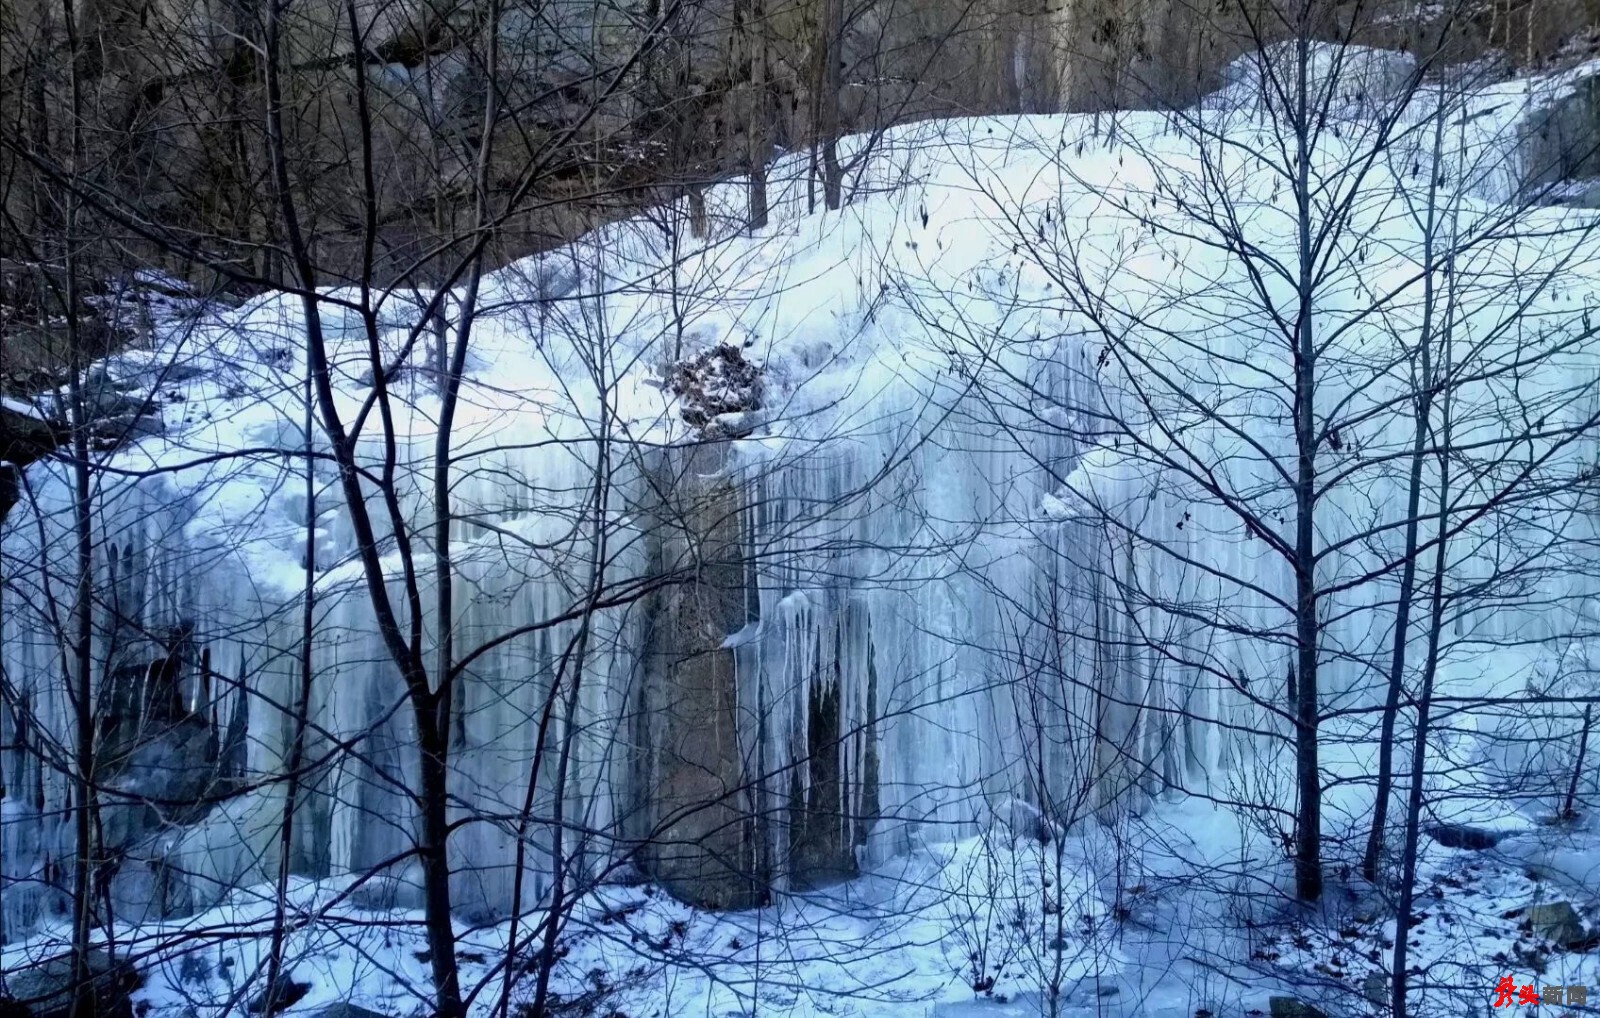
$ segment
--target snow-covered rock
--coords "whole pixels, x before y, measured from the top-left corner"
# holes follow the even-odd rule
[[[1306,64],[1306,88],[1312,104],[1319,108],[1326,102],[1336,110],[1378,110],[1403,99],[1419,84],[1415,55],[1395,50],[1353,46],[1334,46],[1312,42],[1309,47],[1309,58]],[[1290,97],[1298,85],[1299,62],[1296,42],[1282,42],[1244,54],[1226,65],[1222,74],[1231,96],[1259,101],[1262,97],[1279,91]]]

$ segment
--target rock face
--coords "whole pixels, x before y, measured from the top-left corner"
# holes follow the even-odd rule
[[[1391,994],[1388,975],[1374,972],[1363,979],[1363,994],[1369,1002],[1381,1006],[1389,1003]]]
[[[1506,836],[1506,832],[1495,831],[1463,824],[1440,824],[1425,828],[1424,833],[1437,842],[1446,847],[1481,851],[1493,848]]]
[[[264,989],[251,1000],[247,1009],[250,1014],[275,1015],[287,1009],[306,996],[312,984],[295,981],[290,975],[281,975],[273,985]]]
[[[73,961],[71,955],[59,955],[29,967],[8,972],[6,978],[11,1001],[26,1008],[31,1018],[70,1018],[73,998]],[[94,997],[93,1012],[98,1018],[132,1018],[134,1012],[128,995],[141,984],[133,967],[125,962],[115,962],[102,951],[89,954],[88,965]]]
[[[1307,69],[1307,90],[1314,96],[1329,95],[1333,103],[1342,108],[1381,110],[1404,98],[1417,70],[1417,60],[1413,54],[1396,50],[1351,46],[1336,52],[1319,50],[1314,53]],[[1226,66],[1222,74],[1229,88],[1246,92],[1250,98],[1263,94],[1272,79],[1296,64],[1295,44],[1287,42],[1246,53]]]
[[[1033,805],[1021,799],[1011,798],[1003,801],[994,807],[994,817],[998,824],[1009,830],[1014,838],[1032,840],[1047,846],[1063,834],[1058,826]]]
[[[1402,0],[1383,0],[1365,7],[1370,16],[1356,31],[1356,42],[1415,53],[1438,65],[1489,60],[1504,70],[1537,68],[1565,55],[1580,56],[1586,33],[1600,22],[1600,4],[1593,0],[1514,0],[1508,3],[1476,5],[1419,4]]]
[[[815,654],[812,674],[795,676],[807,707],[787,735],[799,764],[782,771],[751,751],[753,725],[767,723],[775,705],[750,702],[735,665],[738,636],[761,624],[753,598],[750,556],[745,546],[750,496],[728,473],[728,445],[721,441],[673,449],[659,487],[669,502],[661,532],[680,535],[662,541],[661,556],[664,572],[683,578],[660,595],[643,716],[657,718],[636,734],[646,751],[649,828],[635,833],[646,844],[642,869],[680,899],[708,909],[742,909],[766,903],[774,874],[781,871],[794,887],[817,886],[855,874],[855,849],[876,810],[876,762],[869,754],[856,761],[840,749],[849,741],[842,729],[839,675],[829,672],[839,655]]]
[[[556,4],[504,12],[500,34],[503,102],[519,111],[518,126],[497,137],[491,176],[496,191],[514,191],[530,163],[540,166],[539,212],[514,217],[496,232],[492,257],[505,262],[637,208],[638,198],[618,202],[619,183],[648,201],[684,193],[826,134],[867,132],[900,121],[940,116],[1126,108],[1189,100],[1217,86],[1220,66],[1242,50],[1243,25],[1221,6],[1124,0],[995,0],[849,5],[849,24],[829,32],[816,3],[769,3],[759,41],[740,20],[738,0],[712,0],[682,5],[639,60],[643,26],[656,24],[662,4]],[[336,274],[355,275],[361,256],[358,160],[345,159],[355,132],[357,84],[371,90],[383,112],[371,131],[381,235],[379,276],[394,274],[460,224],[486,92],[476,73],[489,5],[478,0],[441,7],[416,0],[353,5],[362,45],[350,40],[343,6],[319,0],[287,11],[285,63],[293,92],[309,97],[290,139],[296,164],[319,165],[296,197],[321,210],[317,256]],[[123,177],[106,182],[158,222],[240,243],[262,277],[279,278],[270,205],[256,191],[266,160],[258,123],[238,112],[262,108],[260,53],[240,13],[185,1],[85,0],[79,13],[84,29],[102,40],[81,68],[98,117],[94,133],[115,155]],[[28,39],[59,33],[57,5],[21,0],[12,34],[0,29],[0,45],[22,53]],[[49,181],[22,180],[8,192],[8,212],[43,232],[32,211]],[[43,86],[47,120],[66,117],[66,98]],[[583,155],[561,151],[574,125],[582,125]],[[758,45],[767,68],[757,84],[746,52]],[[609,183],[594,195],[597,167]]]
[[[746,623],[741,536],[744,491],[725,477],[727,449],[720,443],[686,447],[667,457],[663,490],[675,492],[669,514],[678,518],[681,537],[663,541],[663,565],[687,580],[665,591],[653,658],[662,681],[650,683],[651,707],[665,714],[653,752],[652,838],[647,848],[646,869],[678,898],[704,907],[730,909],[754,907],[766,901],[765,854],[746,789],[744,767],[738,743],[737,688],[733,651],[724,646],[728,634],[739,631]]]
[[[346,1003],[335,1003],[324,1008],[315,1014],[312,1018],[387,1018],[389,1017],[369,1009]]]
[[[1600,177],[1600,73],[1580,80],[1568,95],[1549,105],[1523,127],[1521,139],[1523,178],[1526,186],[1535,187],[1576,179]]]
[[[1284,996],[1274,996],[1269,999],[1269,1011],[1272,1018],[1325,1018],[1324,1012],[1312,1005],[1296,998]]]
[[[807,691],[808,705],[805,738],[805,775],[791,774],[789,796],[791,824],[785,868],[792,883],[800,887],[813,887],[844,879],[855,873],[851,828],[847,816],[845,800],[849,783],[840,768],[840,685],[837,677],[824,673],[811,676]]]
[[[35,414],[29,406],[7,400],[0,400],[0,525],[20,497],[19,469],[55,449],[61,440],[60,429]]]
[[[1243,4],[1156,3],[1151,0],[926,0],[918,4],[851,3],[843,27],[823,24],[825,3],[768,2],[759,39],[742,18],[739,0],[665,5],[638,0],[613,4],[555,3],[504,11],[499,35],[504,103],[518,110],[517,127],[497,136],[490,176],[497,196],[516,190],[528,165],[540,166],[536,210],[513,216],[496,231],[491,257],[507,262],[660,199],[697,195],[701,182],[735,175],[783,150],[800,151],[822,136],[867,132],[898,122],[941,116],[1107,110],[1185,104],[1221,85],[1221,68],[1250,46]],[[355,131],[357,85],[370,90],[382,112],[371,132],[379,226],[377,276],[388,278],[463,225],[486,89],[476,73],[490,5],[479,0],[441,6],[414,0],[352,4],[360,45],[348,37],[343,6],[319,0],[286,11],[285,63],[292,92],[309,97],[290,133],[295,165],[314,166],[296,197],[319,212],[318,259],[335,275],[356,275],[362,259],[359,160],[346,159]],[[90,133],[120,172],[103,185],[178,234],[215,236],[265,279],[281,279],[272,209],[257,188],[267,160],[252,111],[264,108],[257,29],[235,9],[183,0],[84,0],[79,29],[99,40],[78,66],[97,119]],[[1527,67],[1548,59],[1600,14],[1596,0],[1512,1],[1451,14],[1449,59],[1472,59],[1494,50]],[[63,136],[62,51],[23,62],[29,39],[62,36],[57,4],[19,0],[0,37],[8,64],[41,68],[17,79],[16,94],[41,95],[45,116],[6,110],[4,127],[22,138]],[[1430,11],[1456,11],[1456,5],[1367,2],[1357,42],[1428,54]],[[30,230],[54,228],[32,218],[54,186],[45,179],[19,178],[7,192],[7,211]],[[1312,31],[1319,38],[1345,38],[1348,28],[1332,18]],[[642,27],[655,24],[667,5],[675,12],[645,49]],[[149,250],[139,256],[180,272],[180,258]],[[562,151],[581,125],[582,153]]]
[[[1534,904],[1528,911],[1528,920],[1534,934],[1563,947],[1573,947],[1584,943],[1588,938],[1583,922],[1569,901]]]
[[[61,440],[59,429],[40,416],[27,404],[7,400],[0,403],[0,460],[20,465],[28,463],[53,450]]]

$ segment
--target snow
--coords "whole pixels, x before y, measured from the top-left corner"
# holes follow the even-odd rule
[[[1421,1014],[1456,1014],[1481,1008],[1493,1001],[1492,990],[1507,974],[1519,985],[1593,985],[1600,968],[1592,954],[1565,950],[1542,940],[1524,922],[1530,904],[1572,899],[1573,885],[1553,884],[1536,870],[1520,868],[1512,858],[1425,846],[1417,877],[1418,903],[1410,936],[1409,964],[1415,975],[1425,973],[1426,988],[1415,1005]],[[1396,937],[1396,919],[1379,919],[1369,905],[1356,905],[1336,928],[1306,924],[1263,937],[1257,949],[1263,959],[1314,978],[1338,982],[1354,997],[1371,974],[1387,977],[1387,951]],[[1579,912],[1592,922],[1598,913],[1592,884],[1580,885]]]
[[[768,909],[719,915],[690,909],[651,886],[607,886],[584,898],[572,915],[557,990],[565,1000],[603,988],[603,1004],[627,1014],[667,1016],[686,1004],[718,1014],[775,1010],[880,1016],[920,1014],[930,1003],[974,998],[970,952],[985,937],[987,970],[1001,974],[999,996],[1036,991],[1024,951],[1043,923],[1054,918],[1040,903],[1059,902],[1071,924],[1106,915],[1095,890],[1082,882],[1084,859],[1067,857],[1062,867],[1036,843],[993,838],[923,848],[874,873],[829,891],[786,898]],[[295,881],[286,900],[292,978],[312,986],[295,1011],[308,1012],[340,1000],[388,1013],[407,1014],[428,999],[429,971],[417,913],[377,913],[350,908],[347,889],[334,882]],[[119,930],[118,942],[150,975],[136,998],[154,1014],[227,1014],[252,975],[259,977],[274,911],[269,888],[237,891],[222,905],[179,921]],[[460,930],[464,985],[486,987],[482,1006],[487,1014],[500,987],[495,961],[504,955],[508,926]],[[1060,978],[1071,982],[1112,972],[1124,962],[1102,923],[1090,938],[1060,952]],[[14,966],[21,953],[50,951],[49,938],[35,938],[27,948],[13,948],[6,964]],[[1017,927],[1020,915],[1035,926]]]
[[[42,420],[46,418],[32,402],[8,397],[0,397],[0,407],[9,412],[20,416]]]
[[[886,132],[859,169],[860,198],[840,211],[806,214],[800,156],[775,166],[771,228],[692,239],[642,218],[489,276],[452,436],[458,646],[571,612],[597,579],[622,587],[650,577],[653,476],[705,434],[734,437],[684,485],[726,480],[747,493],[748,617],[721,642],[735,660],[741,751],[766,765],[755,793],[763,816],[782,816],[805,754],[813,677],[837,676],[841,762],[877,753],[881,817],[857,850],[864,875],[825,893],[778,884],[776,905],[744,914],[700,914],[648,888],[605,888],[584,900],[561,971],[563,996],[602,991],[625,1014],[798,1012],[907,1016],[988,993],[1035,1002],[1053,972],[1075,1008],[1154,1014],[1248,1005],[1344,949],[1327,937],[1281,955],[1261,984],[1195,990],[1207,962],[1247,966],[1230,935],[1277,921],[1290,878],[1278,838],[1292,794],[1284,717],[1264,709],[1287,673],[1288,568],[1195,480],[1187,449],[1201,448],[1267,530],[1284,528],[1288,502],[1273,463],[1293,438],[1283,406],[1258,384],[1290,368],[1268,311],[1293,303],[1284,279],[1265,279],[1266,310],[1239,260],[1181,229],[1200,199],[1207,154],[1226,161],[1242,224],[1267,259],[1293,254],[1293,209],[1247,72],[1193,114],[1227,134],[1212,152],[1157,114],[1122,115],[1113,138],[1087,117],[991,118],[910,125]],[[277,294],[163,319],[153,347],[104,364],[111,379],[160,404],[168,428],[108,455],[95,497],[102,589],[124,591],[141,635],[116,647],[132,659],[190,620],[227,685],[193,707],[248,719],[247,775],[276,775],[286,760],[306,547],[316,548],[315,741],[333,757],[301,854],[320,879],[296,883],[291,955],[313,989],[298,1010],[339,999],[404,1014],[428,993],[411,873],[391,869],[359,891],[349,881],[410,845],[408,797],[383,776],[409,770],[408,718],[362,585],[356,533],[320,432],[307,433],[303,300]],[[1586,340],[1600,273],[1595,217],[1573,209],[1529,211],[1521,234],[1503,230],[1495,199],[1514,193],[1517,126],[1596,68],[1467,90],[1426,89],[1400,119],[1405,140],[1360,175],[1350,171],[1409,64],[1364,50],[1367,85],[1344,103],[1313,167],[1326,205],[1350,210],[1318,312],[1318,333],[1359,368],[1323,394],[1354,427],[1323,519],[1327,583],[1382,569],[1399,537],[1361,537],[1402,507],[1409,345],[1422,326],[1417,181],[1444,175],[1442,206],[1459,243],[1455,327],[1484,381],[1458,393],[1462,431],[1553,487],[1594,460],[1594,443],[1508,433],[1496,409],[1510,400],[1553,423],[1582,427],[1600,362]],[[188,916],[121,929],[153,976],[142,995],[159,1014],[225,1014],[259,963],[271,900],[283,790],[267,784],[137,849],[174,872]],[[439,413],[422,292],[379,294],[377,344],[392,372],[386,407],[377,405],[359,290],[318,294],[339,418],[365,422],[354,449],[372,477],[396,460],[394,507],[431,575],[432,463]],[[471,668],[454,818],[515,816],[522,807],[540,712],[580,626],[571,620],[495,647]],[[1532,683],[1577,690],[1550,647],[1584,653],[1598,570],[1582,559],[1540,577],[1540,592],[1462,611],[1441,665],[1440,696],[1520,696]],[[618,828],[640,786],[623,756],[647,626],[628,606],[601,611],[576,717],[571,787],[537,787],[537,813],[561,799],[594,832],[578,851],[597,872],[623,852]],[[3,537],[8,583],[0,658],[47,729],[67,730],[58,643],[40,606],[68,588],[71,487],[61,463],[39,463]],[[1330,831],[1350,836],[1370,809],[1379,668],[1393,631],[1393,575],[1329,597],[1325,767]],[[537,832],[522,901],[512,892],[514,831],[470,822],[451,840],[459,903],[485,920],[462,930],[465,978],[492,996],[513,910],[535,909],[548,888],[549,831]],[[35,881],[69,855],[66,781],[34,761],[9,778],[4,827],[5,929],[49,942],[59,903]],[[1437,738],[1429,786],[1451,818],[1524,829],[1548,793],[1480,794],[1525,763],[1502,740],[1520,721],[1467,716]],[[1518,506],[1520,532],[1499,512],[1465,530],[1449,566],[1463,588],[1542,533],[1591,535],[1590,509],[1556,495]],[[1424,879],[1467,883],[1486,959],[1515,941],[1494,911],[1534,893],[1507,868],[1469,878],[1430,855]],[[1066,797],[1070,834],[1043,846],[1003,838],[985,803],[1039,797],[1035,772]],[[1102,665],[1087,634],[1097,574],[1118,576],[1129,605],[1106,625],[1142,649]],[[669,379],[698,356],[711,370],[707,412],[687,420]],[[1184,377],[1199,398],[1139,406],[1133,381]],[[707,193],[713,223],[736,219],[742,186],[734,180]],[[367,480],[386,564],[400,563],[392,519]],[[759,387],[725,372],[724,346],[761,370]],[[1088,433],[1109,407],[1127,424],[1116,445]],[[1418,959],[1468,958],[1430,931]],[[1157,545],[1106,536],[1106,520],[1162,537]],[[1167,929],[1206,930],[1199,945],[1161,943]],[[1587,848],[1551,850],[1564,873],[1577,870]],[[614,484],[591,500],[602,447]],[[1104,757],[1080,748],[1094,735],[1118,747]],[[1066,665],[1041,661],[1057,636]],[[1473,992],[1476,967],[1448,976]],[[1055,951],[1054,916],[1073,927]],[[1041,715],[1052,741],[1027,741]]]
[[[1366,977],[1385,973],[1396,928],[1372,893],[1336,885],[1321,913],[1285,908],[1259,869],[1266,848],[1232,811],[1192,800],[1048,845],[998,832],[953,843],[928,843],[850,882],[821,891],[785,896],[767,909],[717,914],[690,909],[650,885],[601,886],[577,906],[562,940],[566,953],[553,984],[560,998],[643,1018],[666,1018],[677,1013],[826,1015],[871,1018],[1037,1015],[1054,983],[1063,1014],[1187,1018],[1202,1007],[1216,1014],[1251,1012],[1276,993],[1310,994],[1332,1013],[1361,1012]],[[1443,1016],[1484,1007],[1504,975],[1523,983],[1594,985],[1600,975],[1597,955],[1552,949],[1520,924],[1530,903],[1571,899],[1591,922],[1600,917],[1600,885],[1543,876],[1517,860],[1523,852],[1562,845],[1595,857],[1597,832],[1547,829],[1518,837],[1491,853],[1456,852],[1423,840],[1412,956],[1430,988],[1412,1001],[1418,1015]],[[311,989],[288,1014],[313,1014],[328,1003],[347,1002],[396,1016],[416,1013],[428,1001],[430,975],[419,913],[353,908],[344,883],[294,881],[288,899],[287,971]],[[135,1000],[153,1016],[242,1014],[241,1000],[258,991],[275,903],[270,887],[237,890],[221,905],[183,919],[121,928],[116,940],[148,974]],[[480,988],[478,1013],[494,1013],[508,928],[503,924],[459,927],[463,985]],[[60,949],[60,927],[6,953],[5,964]],[[975,970],[994,983],[974,991]]]

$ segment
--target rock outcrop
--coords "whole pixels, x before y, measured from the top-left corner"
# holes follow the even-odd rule
[[[727,637],[747,624],[742,539],[746,492],[726,474],[728,448],[723,442],[677,448],[666,459],[661,489],[670,493],[665,533],[661,554],[664,573],[677,580],[662,593],[653,656],[659,681],[650,683],[651,710],[662,714],[652,727],[659,733],[652,747],[652,832],[643,861],[648,872],[680,899],[708,908],[749,908],[766,902],[768,864],[739,738],[738,689],[733,650],[725,646]]]
[[[22,1007],[30,1018],[71,1018],[76,992],[74,958],[68,954],[61,954],[6,972],[6,987],[11,1003]],[[140,986],[140,978],[134,967],[125,961],[114,960],[104,952],[99,950],[88,953],[87,968],[91,997],[90,1012],[100,1018],[132,1018],[134,1012],[129,994]]]
[[[1521,151],[1524,185],[1533,189],[1543,189],[1569,181],[1600,179],[1600,73],[1582,78],[1564,95],[1527,120],[1521,129],[1519,144]]]

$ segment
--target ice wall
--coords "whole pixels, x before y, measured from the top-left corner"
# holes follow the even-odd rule
[[[591,441],[496,453],[488,465],[462,472],[455,527],[453,628],[457,660],[472,654],[457,680],[450,751],[456,903],[471,915],[502,916],[515,907],[516,846],[523,845],[523,908],[545,895],[561,829],[560,859],[591,872],[616,863],[659,834],[661,710],[682,695],[649,632],[666,626],[665,590],[707,597],[706,574],[721,568],[736,617],[713,632],[711,650],[728,658],[734,786],[698,795],[733,798],[761,829],[754,876],[778,886],[838,876],[929,839],[954,838],[987,822],[990,797],[1027,793],[1044,763],[1077,788],[1089,763],[1069,753],[1035,761],[1019,727],[1019,689],[1048,690],[1050,719],[1078,713],[1090,682],[1028,649],[1051,624],[1068,559],[1040,548],[1058,529],[1036,510],[1051,481],[1036,457],[1065,461],[1071,444],[1019,453],[988,422],[959,411],[956,389],[895,384],[875,394],[875,414],[821,435],[714,440],[675,477],[668,454],[618,440],[602,473]],[[163,713],[146,700],[107,708],[136,722],[138,751],[184,739],[209,740],[203,800],[174,820],[139,823],[108,853],[121,856],[118,906],[129,917],[182,911],[275,877],[298,690],[305,589],[292,560],[266,576],[251,571],[257,548],[198,537],[188,495],[159,476],[110,479],[96,492],[96,695],[109,705],[130,661],[147,681],[162,660],[180,703]],[[318,474],[318,556],[334,564],[315,575],[311,686],[290,868],[305,875],[361,878],[358,898],[380,905],[416,905],[413,709],[376,625],[350,534],[348,508]],[[43,809],[7,811],[8,921],[19,931],[61,907],[71,782],[18,751],[11,786],[44,789]],[[36,602],[6,606],[5,670],[14,692],[38,716],[8,729],[71,737],[61,646],[42,593]],[[18,578],[48,563],[56,599],[70,605],[71,535],[65,494],[43,498],[6,537],[7,568]],[[426,448],[401,446],[406,471],[425,656],[432,661],[440,629],[428,529]],[[660,489],[698,490],[712,461],[731,497],[731,544],[715,554],[695,534],[694,515]],[[283,468],[275,497],[302,514],[278,539],[305,541],[303,474]],[[383,557],[403,629],[411,624],[403,569],[394,551]],[[145,781],[130,794],[174,795],[173,773],[124,768]]]
[[[135,916],[185,906],[193,900],[188,876],[168,870],[173,838],[185,839],[184,829],[272,765],[270,733],[280,720],[270,702],[292,669],[294,620],[286,617],[282,591],[243,570],[233,550],[193,538],[184,529],[195,506],[158,475],[137,481],[109,479],[96,490],[92,537],[96,551],[91,600],[91,677],[97,757],[95,779],[105,857],[117,861],[108,878],[113,896]],[[8,936],[59,912],[76,847],[72,844],[74,723],[77,699],[75,593],[71,498],[61,471],[31,470],[28,509],[4,541],[6,597],[0,628],[6,697],[4,716],[6,824],[0,832],[0,867],[7,880],[4,913]],[[232,879],[237,855],[261,852],[262,843],[239,828],[204,863]]]

